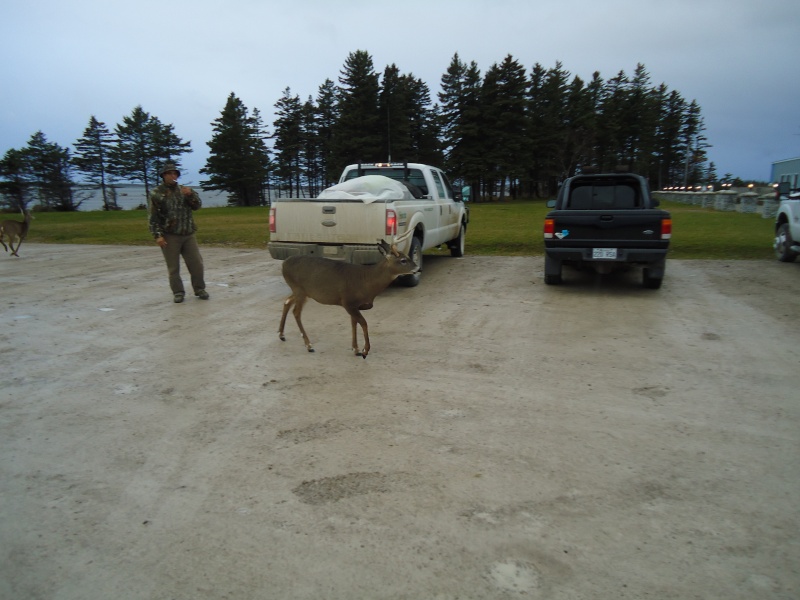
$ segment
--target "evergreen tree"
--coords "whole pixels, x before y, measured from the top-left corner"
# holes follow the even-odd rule
[[[44,210],[71,211],[78,209],[80,202],[76,202],[73,195],[74,185],[71,174],[70,151],[54,143],[48,142],[44,134],[38,130],[30,139],[27,146],[23,151],[23,155],[26,166],[24,170],[29,176],[40,205]]]
[[[406,81],[395,64],[385,67],[380,89],[378,111],[378,130],[380,132],[382,152],[375,160],[413,162],[412,152],[411,127],[409,106],[411,100],[409,96],[410,92]]]
[[[401,83],[405,90],[404,94],[406,105],[405,111],[409,128],[410,147],[410,161],[432,164],[441,164],[443,160],[443,154],[441,144],[440,110],[438,106],[432,106],[429,87],[420,79],[416,78],[411,74],[401,77]]]
[[[117,124],[115,131],[118,143],[112,149],[110,157],[112,172],[123,179],[142,182],[145,186],[145,194],[148,195],[152,183],[159,184],[158,172],[165,162],[172,162],[180,167],[179,155],[191,151],[189,142],[184,143],[174,132],[172,125],[163,125],[157,117],[153,117],[139,105],[133,109],[131,115],[124,117],[122,124]]]
[[[534,68],[529,88],[531,96],[529,104],[531,136],[536,159],[534,164],[538,165],[537,189],[546,195],[551,195],[555,193],[559,184],[569,173],[573,158],[571,149],[568,144],[570,133],[568,107],[570,86],[569,81],[570,73],[563,69],[562,63],[558,61],[552,69],[544,70],[538,63]],[[582,89],[572,89],[573,94],[580,94]],[[579,105],[579,97],[574,100]]]
[[[145,186],[145,196],[149,196],[151,174],[158,171],[159,163],[159,158],[155,150],[154,142],[155,130],[151,116],[139,105],[134,108],[131,115],[123,117],[123,122],[116,125],[115,132],[117,139],[117,144],[112,148],[110,156],[112,174],[130,181],[141,181]]]
[[[84,131],[83,137],[77,140],[75,144],[75,154],[72,159],[73,165],[92,183],[98,186],[102,193],[104,210],[110,210],[118,209],[116,202],[116,196],[107,189],[113,182],[113,176],[110,171],[110,154],[114,139],[104,123],[91,116],[88,126]]]
[[[258,180],[259,194],[258,196],[260,205],[268,205],[270,196],[269,191],[269,179],[271,172],[272,166],[270,158],[270,150],[267,145],[266,140],[270,138],[267,129],[263,122],[259,109],[254,107],[251,115],[248,120],[248,124],[252,133],[253,145],[253,152],[250,158],[253,165],[252,170],[254,174],[254,178]]]
[[[302,147],[301,152],[302,172],[311,197],[316,197],[322,189],[324,185],[323,175],[324,171],[322,164],[322,147],[320,141],[318,118],[318,112],[312,98],[310,96],[301,108],[301,129]]]
[[[192,152],[190,141],[184,142],[174,132],[174,126],[171,124],[164,124],[156,117],[152,117],[151,120],[153,132],[153,146],[155,154],[159,162],[158,169],[165,163],[171,163],[180,164],[180,155]],[[158,184],[162,183],[156,169],[153,174],[153,180]]]
[[[372,57],[366,51],[357,51],[349,54],[339,78],[340,85],[338,102],[339,117],[334,125],[332,154],[328,169],[340,174],[346,165],[360,161],[369,162],[380,160],[384,152],[381,143],[382,138],[378,111],[379,77],[374,69]]]
[[[686,104],[684,100],[677,91],[669,92],[666,85],[662,84],[657,90],[659,115],[656,136],[656,145],[654,165],[651,171],[651,182],[660,189],[668,186],[679,185],[683,179],[683,160],[683,147],[680,140],[680,135]]]
[[[338,119],[338,106],[336,85],[328,78],[319,88],[316,103],[316,132],[320,164],[320,177],[323,187],[328,187],[338,180],[339,172],[335,172],[330,168],[333,158],[332,141],[334,126]]]
[[[263,188],[269,173],[269,156],[265,141],[259,114],[256,109],[251,116],[248,109],[234,93],[230,93],[220,116],[211,123],[213,132],[211,140],[207,144],[209,148],[209,155],[204,166],[199,172],[209,178],[199,183],[206,190],[219,190],[227,192],[231,195],[229,202],[238,206],[255,206],[264,203]]]
[[[16,211],[24,212],[32,198],[30,196],[30,178],[28,173],[24,150],[14,149],[9,149],[0,161],[0,191],[3,206],[7,206]]]
[[[650,167],[656,146],[659,112],[657,92],[651,88],[649,75],[643,64],[638,64],[627,91],[627,99],[625,113],[628,117],[623,124],[625,138],[624,142],[625,164],[630,165],[632,171],[647,176],[650,172]]]
[[[693,100],[685,110],[681,136],[685,144],[685,157],[684,186],[694,186],[703,181],[703,165],[706,159],[706,139],[703,134],[705,127],[697,102]]]
[[[494,64],[487,72],[483,83],[484,132],[487,148],[487,167],[494,173],[495,181],[499,183],[500,199],[506,195],[506,183],[510,184],[512,196],[516,195],[518,182],[526,169],[524,162],[529,141],[526,106],[527,102],[526,92],[527,84],[525,70],[511,55],[507,55],[502,64]]]
[[[440,121],[441,130],[440,137],[444,153],[444,165],[447,171],[453,178],[471,186],[475,193],[479,192],[482,180],[483,148],[481,137],[481,74],[474,60],[469,66],[462,62],[456,52],[447,70],[441,79],[441,92],[437,95],[441,104]]]
[[[595,107],[592,89],[585,85],[581,77],[575,76],[566,91],[564,114],[564,125],[566,132],[566,138],[560,155],[561,159],[559,171],[565,178],[575,174],[579,165],[587,163],[592,153],[592,148],[594,143]]]
[[[275,104],[276,119],[273,124],[274,129],[275,171],[280,185],[288,191],[289,196],[299,195],[302,189],[301,182],[301,157],[303,149],[303,109],[299,96],[291,94],[291,90],[287,87],[284,91],[282,96]]]

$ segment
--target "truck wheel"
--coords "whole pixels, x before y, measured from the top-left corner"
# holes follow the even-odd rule
[[[458,237],[450,242],[448,244],[452,257],[463,257],[465,250],[465,233],[466,227],[464,223],[461,223],[460,229]]]
[[[545,273],[544,280],[546,284],[553,285],[562,283],[562,267],[560,261],[551,258],[547,255],[545,255]]]
[[[660,277],[655,277],[650,275],[650,269],[644,267],[643,272],[643,286],[648,289],[658,289],[661,287],[663,279],[663,275]]]
[[[398,278],[399,283],[406,287],[415,287],[420,283],[423,258],[421,243],[418,237],[411,238],[412,239],[409,251],[409,256],[415,263],[418,267],[417,272],[411,275],[406,275]]]
[[[791,250],[791,247],[794,243],[791,236],[789,224],[787,223],[783,223],[777,228],[774,244],[775,253],[778,260],[782,262],[793,262],[797,257],[797,253]]]

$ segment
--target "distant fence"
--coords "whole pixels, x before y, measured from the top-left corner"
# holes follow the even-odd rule
[[[669,201],[709,208],[721,211],[734,211],[744,213],[758,213],[764,218],[775,218],[779,204],[774,190],[767,192],[763,190],[753,191],[749,190],[724,190],[716,192],[705,192],[653,191],[652,196],[662,201]]]

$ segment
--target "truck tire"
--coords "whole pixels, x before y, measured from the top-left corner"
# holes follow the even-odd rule
[[[648,289],[660,289],[665,272],[666,264],[666,259],[663,258],[644,267],[642,273],[642,282],[644,287]]]
[[[794,262],[798,255],[798,254],[791,249],[791,247],[794,243],[791,236],[789,223],[783,223],[777,228],[775,237],[774,246],[776,257],[780,262]]]
[[[452,257],[463,257],[465,250],[465,240],[466,226],[462,221],[460,228],[459,234],[457,238],[448,242],[448,246],[450,250]]]
[[[643,271],[643,286],[648,289],[659,289],[662,284],[663,278],[659,277],[653,277],[649,275],[649,270],[645,268]]]
[[[562,267],[560,261],[551,258],[547,255],[545,255],[545,273],[544,280],[547,285],[554,285],[562,283]]]
[[[417,272],[411,275],[407,275],[397,278],[400,284],[405,287],[415,287],[420,283],[423,259],[422,246],[418,237],[413,237],[411,243],[408,256],[415,262],[418,267]]]

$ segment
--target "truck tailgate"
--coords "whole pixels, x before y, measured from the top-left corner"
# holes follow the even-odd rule
[[[643,210],[613,210],[607,211],[559,210],[550,212],[547,218],[554,220],[555,238],[546,240],[547,246],[557,246],[561,245],[578,246],[584,245],[625,247],[648,246],[647,242],[655,242],[662,245],[661,234],[662,219],[670,219],[669,212],[655,209]]]
[[[277,225],[276,232],[270,235],[271,241],[282,242],[291,242],[367,244],[375,244],[377,235],[385,231],[386,217],[386,203],[379,201],[365,204],[361,201],[354,201],[306,199],[279,199],[272,201]]]

